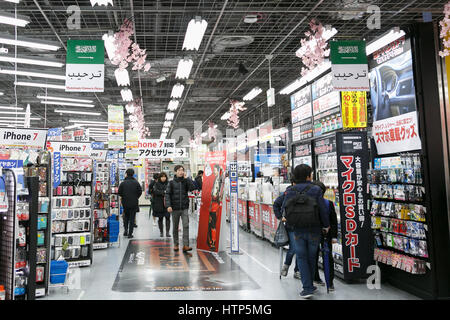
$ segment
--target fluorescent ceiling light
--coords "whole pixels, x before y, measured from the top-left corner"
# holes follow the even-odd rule
[[[243,98],[244,101],[249,101],[253,99],[257,96],[262,92],[262,89],[258,87],[254,87],[247,95],[246,94]]]
[[[60,97],[50,96],[39,95],[35,96],[39,99],[44,100],[50,100],[67,101],[74,102],[87,103],[91,103],[94,101],[92,100],[77,99],[71,98]]]
[[[170,121],[174,119],[174,113],[172,112],[167,112],[165,116],[165,120]]]
[[[113,7],[113,0],[90,0],[92,7],[96,6],[95,5],[101,6],[105,5],[103,6],[108,6],[108,4],[111,4]]]
[[[102,38],[104,41],[105,48],[107,52],[107,54],[111,62],[114,59],[116,50],[117,49],[115,44],[114,43],[115,39],[114,35],[110,34],[104,34]]]
[[[4,1],[18,4],[20,1],[21,0],[4,0]]]
[[[79,128],[81,126],[74,124],[76,125],[71,125],[63,128],[65,129],[66,130],[67,130],[75,128]]]
[[[0,96],[3,96],[5,94],[2,92],[0,92]]]
[[[93,124],[104,125],[108,125],[108,122],[100,121],[96,121],[80,120],[71,119],[68,121],[72,123],[87,124]]]
[[[121,94],[123,101],[124,101],[128,102],[133,101],[133,97],[132,92],[130,89],[123,89],[121,90]]]
[[[391,43],[405,35],[404,31],[398,28],[394,28],[389,31],[379,38],[366,45],[366,55],[369,55],[378,50]]]
[[[295,80],[295,81],[284,88],[280,91],[280,94],[287,95],[306,84],[307,82],[312,80],[314,79],[321,74],[325,72],[331,68],[331,61],[327,60],[323,62],[323,63],[312,70],[304,76]]]
[[[0,109],[5,110],[23,110],[23,107],[7,106],[0,106]]]
[[[16,41],[15,36],[7,35],[0,35],[0,43],[8,45],[14,45],[32,48],[45,50],[56,51],[62,47],[56,42],[47,41],[39,39],[35,39],[17,36],[17,40]]]
[[[102,128],[110,126],[107,124],[92,124],[78,123],[74,123],[77,125],[81,127],[97,127]]]
[[[23,76],[37,77],[53,79],[60,80],[65,80],[66,76],[65,75],[49,73],[39,71],[35,70],[29,71],[21,70],[17,70],[4,68],[0,68],[0,73],[3,74],[7,74]]]
[[[191,50],[198,50],[207,28],[207,24],[206,20],[202,20],[201,17],[196,17],[189,22],[184,40],[183,47],[182,49]]]
[[[171,96],[173,98],[181,98],[182,94],[184,90],[184,85],[178,83],[173,87],[172,91]]]
[[[92,115],[97,115],[97,116],[101,115],[101,113],[93,112],[79,111],[69,110],[55,109],[54,112],[57,113],[74,114]]]
[[[311,51],[314,51],[317,46],[317,45],[316,41],[312,40],[310,40],[303,46],[299,48],[296,52],[296,56],[301,57],[305,54],[307,47],[309,47]],[[323,39],[326,41],[333,37],[338,31],[334,28],[326,29],[326,27],[322,35]]]
[[[30,19],[28,17],[20,15],[17,15],[5,12],[0,12],[0,24],[5,24],[12,25],[20,27],[24,27],[28,24],[30,23]]]
[[[165,121],[163,125],[163,127],[170,127],[172,125],[172,121]]]
[[[81,107],[92,108],[96,106],[93,104],[83,104],[66,102],[50,101],[41,101],[41,104],[53,105],[66,106],[72,106]]]
[[[176,74],[176,78],[181,79],[188,79],[193,65],[193,61],[190,59],[181,59],[178,64],[178,66]]]
[[[14,120],[25,120],[25,118],[19,117],[1,117],[0,115],[0,120],[5,120],[3,121],[9,120],[7,121]],[[38,121],[42,119],[39,117],[30,117],[30,120],[33,121]],[[13,114],[15,114],[14,112]]]
[[[207,132],[203,132],[201,135],[202,137],[206,137],[207,136]]]
[[[27,113],[25,112],[21,112],[5,111],[0,111],[0,116],[1,114],[5,114],[20,115],[24,115]]]
[[[214,128],[217,128],[219,126],[216,124],[215,123]]]
[[[172,100],[169,102],[168,109],[169,111],[173,111],[177,110],[177,109],[179,105],[179,101],[177,100]]]
[[[231,115],[230,112],[226,111],[228,112],[225,112],[223,116],[222,115],[221,120],[225,120],[229,119]]]
[[[128,72],[126,69],[120,70],[118,67],[115,71],[115,75],[118,86],[129,86],[130,84],[130,80]]]
[[[13,55],[0,55],[0,61],[4,62],[8,62],[22,64],[26,64],[43,66],[54,67],[60,67],[58,68],[65,66],[63,65],[65,64],[55,60],[43,59],[45,58],[18,56],[17,58]]]
[[[59,89],[64,90],[66,89],[65,85],[60,85],[44,83],[27,81],[18,81],[14,83],[15,85],[20,86],[39,87],[44,88]]]

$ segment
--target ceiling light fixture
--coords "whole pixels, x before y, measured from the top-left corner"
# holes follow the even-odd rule
[[[36,97],[39,99],[44,100],[48,100],[67,101],[72,102],[89,103],[93,103],[93,100],[77,99],[73,98],[69,98],[52,96],[37,95]]]
[[[79,111],[69,110],[55,109],[54,111],[55,113],[72,114],[77,114],[90,115],[94,115],[98,116],[102,114],[101,113],[93,112]]]
[[[6,35],[0,35],[0,43],[8,45],[13,45],[32,48],[45,50],[56,51],[61,48],[56,42],[46,41],[45,40],[28,38],[17,36],[17,41],[15,37],[16,36]]]
[[[169,129],[170,128],[165,127],[162,129],[162,133],[168,133]]]
[[[132,92],[130,89],[122,89],[121,92],[121,94],[123,101],[128,102],[133,101],[133,97]]]
[[[172,121],[174,118],[174,113],[172,112],[168,112],[167,114],[166,112],[165,120],[168,121]]]
[[[0,115],[0,120],[5,120],[3,121],[9,120],[7,121],[20,120],[25,120],[25,118],[19,117],[1,117]],[[42,119],[39,117],[30,117],[30,120],[33,121],[39,121]],[[14,112],[11,114],[15,114]]]
[[[104,45],[107,52],[107,54],[111,62],[114,59],[116,50],[117,49],[115,44],[114,43],[115,39],[114,35],[110,34],[106,33],[108,34],[104,34],[102,38],[104,41]]]
[[[0,111],[0,115],[3,114],[19,115],[25,115],[26,113],[27,112],[22,112],[6,111]]]
[[[103,125],[104,125],[108,126],[108,122],[97,121],[93,121],[81,120],[70,119],[69,122],[73,123],[86,124],[84,125],[88,124]]]
[[[5,12],[0,12],[0,23],[2,24],[15,25],[13,26],[24,27],[30,23],[30,19],[28,17],[20,15],[17,15]]]
[[[5,110],[23,110],[23,107],[6,106],[0,106],[0,109]]]
[[[309,40],[305,45],[301,47],[296,51],[296,56],[300,57],[304,55],[308,47],[313,51],[314,51],[317,46],[317,42],[312,40]],[[326,41],[327,41],[332,38],[332,37],[338,33],[337,29],[333,28],[325,28],[322,34],[322,38]]]
[[[21,0],[4,0],[4,1],[18,4],[20,1]]]
[[[42,72],[34,70],[30,71],[21,70],[17,70],[4,68],[0,68],[0,73],[2,74],[6,74],[24,76],[37,77],[53,79],[60,80],[65,80],[66,76],[65,75],[49,73]]]
[[[390,30],[379,38],[373,41],[366,45],[366,55],[369,55],[376,51],[393,42],[405,35],[405,32],[397,27]]]
[[[79,107],[92,108],[96,106],[93,104],[83,104],[66,102],[50,101],[41,101],[41,104],[53,105],[64,106],[72,106]]]
[[[206,137],[207,136],[207,132],[203,132],[201,135],[201,137]]]
[[[184,40],[183,47],[182,49],[191,50],[198,50],[207,28],[208,23],[199,16],[197,16],[189,22]]]
[[[18,81],[14,83],[14,84],[18,86],[38,87],[44,88],[59,89],[64,90],[66,89],[65,85],[60,85],[44,83],[39,82],[23,81]]]
[[[92,7],[96,6],[95,5],[101,6],[105,5],[103,6],[108,6],[108,4],[111,4],[113,7],[113,0],[90,0]]]
[[[0,96],[3,96],[5,94],[2,92],[0,92]]]
[[[172,125],[172,121],[165,121],[163,125],[163,127],[170,127]]]
[[[176,78],[181,79],[188,79],[193,65],[193,63],[192,59],[181,59],[178,64],[178,66],[176,74]]]
[[[177,109],[179,105],[179,101],[177,100],[172,100],[169,102],[168,109],[169,111],[173,111],[177,110]]]
[[[126,69],[120,70],[118,67],[115,71],[115,75],[118,86],[129,86],[130,84],[130,80],[128,72]]]
[[[67,130],[75,128],[79,128],[81,126],[74,124],[76,125],[71,125],[63,128],[65,129],[66,130]]]
[[[8,62],[22,64],[27,64],[52,67],[57,67],[59,68],[64,66],[64,63],[59,62],[59,61],[40,58],[20,56],[16,57],[12,55],[0,55],[0,61],[4,62]]]
[[[178,83],[176,84],[175,84],[172,90],[171,95],[172,98],[181,98],[182,94],[184,90],[184,85]]]
[[[249,101],[253,99],[257,96],[262,92],[262,89],[258,87],[254,87],[247,95],[246,94],[243,98],[244,101]]]

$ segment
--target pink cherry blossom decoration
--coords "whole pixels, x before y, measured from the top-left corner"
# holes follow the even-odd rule
[[[444,50],[439,52],[440,57],[445,57],[450,55],[450,41],[448,38],[450,35],[450,0],[445,6],[443,12],[445,16],[444,17],[439,23],[441,27],[440,36],[443,42]]]

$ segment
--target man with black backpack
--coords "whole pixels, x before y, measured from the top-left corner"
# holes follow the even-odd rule
[[[312,297],[317,288],[313,284],[315,269],[316,254],[319,246],[322,232],[326,233],[330,228],[329,216],[323,196],[322,191],[317,185],[312,184],[312,168],[305,164],[301,164],[293,169],[293,186],[287,188],[285,193],[276,199],[274,206],[281,203],[281,212],[285,212],[282,221],[286,222],[287,228],[291,234],[290,235],[295,241],[295,245],[296,257],[300,271],[303,290],[299,295],[306,299]]]

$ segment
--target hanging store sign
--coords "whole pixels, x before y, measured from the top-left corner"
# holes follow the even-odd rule
[[[6,148],[21,148],[40,149],[44,149],[45,147],[47,136],[47,130],[35,129],[16,129],[0,128],[0,145]]]
[[[374,122],[372,133],[377,149],[378,154],[381,155],[415,150],[419,150],[422,148],[419,133],[417,114],[416,111]]]
[[[67,46],[66,69],[66,92],[104,92],[104,76],[105,72],[104,61],[104,40],[67,40]]]
[[[124,110],[123,106],[119,106],[109,105],[108,108],[108,149],[120,149],[124,148],[125,144],[124,129]]]
[[[330,137],[318,140],[317,139],[314,143],[314,151],[315,155],[319,155],[328,153],[332,153],[336,152],[336,139],[335,135]]]
[[[230,208],[229,214],[230,218],[230,235],[231,249],[231,253],[239,253],[239,228],[238,205],[238,165],[237,161],[233,161],[229,164],[230,186],[230,204],[229,208]]]
[[[101,150],[105,149],[105,145],[104,142],[91,142],[91,149],[94,150]]]
[[[341,110],[340,103],[341,101],[339,92],[334,91],[332,81],[332,74],[328,72],[328,74],[319,79],[312,84],[313,113],[314,121],[313,128],[314,126],[314,136],[316,137],[342,128]]]
[[[332,67],[333,86],[336,91],[370,91],[367,58],[365,49],[366,45],[365,41],[332,41],[330,44],[330,52]]]
[[[185,159],[189,158],[189,154],[187,148],[176,148],[175,154],[175,158],[181,159]]]
[[[176,146],[175,139],[168,139],[164,140],[158,139],[148,139],[144,140],[138,140],[138,150],[140,159],[144,158],[151,159],[160,159],[175,158],[176,152]]]
[[[115,160],[111,162],[110,169],[110,185],[114,186],[116,185],[116,181],[117,165],[117,160]]]
[[[61,141],[62,139],[62,128],[49,128],[47,134],[47,140],[50,141]]]
[[[313,128],[312,107],[311,103],[312,99],[311,94],[311,86],[308,86],[303,89],[292,95],[291,96],[291,113],[293,128],[293,142],[294,142],[310,138],[312,138],[313,134]]]
[[[252,128],[254,129],[249,129],[247,132],[247,141],[248,147],[252,147],[257,146],[258,142],[258,132],[256,128]]]
[[[74,141],[79,142],[84,142],[89,141],[89,129],[80,129],[74,131],[73,134]]]
[[[363,128],[367,127],[367,106],[366,91],[341,91],[342,101],[342,106],[343,128]]]
[[[295,145],[293,148],[293,168],[294,168],[299,165],[304,164],[308,164],[306,165],[312,166],[312,148],[311,143],[306,143],[308,144],[303,144]]]
[[[61,154],[58,152],[54,152],[53,155],[53,165],[52,163],[53,169],[53,188],[55,189],[60,185],[61,181]]]
[[[349,133],[339,132],[337,134],[338,177],[339,185],[343,190],[339,194],[341,228],[343,237],[342,244],[342,249],[344,273],[345,280],[350,279],[358,279],[366,276],[367,267],[373,263],[373,253],[369,249],[373,241],[370,218],[367,208],[367,193],[365,189],[367,185],[367,171],[369,167],[367,133],[365,132],[353,132]]]
[[[126,135],[126,153],[125,155],[126,159],[138,159],[139,157],[138,145],[139,137],[139,132],[135,130],[127,130]]]
[[[264,123],[259,126],[259,141],[263,143],[271,140],[272,138],[272,120],[270,120]]]
[[[93,160],[102,161],[106,161],[107,151],[108,150],[92,150],[91,148],[90,156]]]
[[[91,154],[91,143],[73,142],[68,142],[49,141],[47,144],[47,150],[54,153],[59,152],[61,157],[89,157]]]

